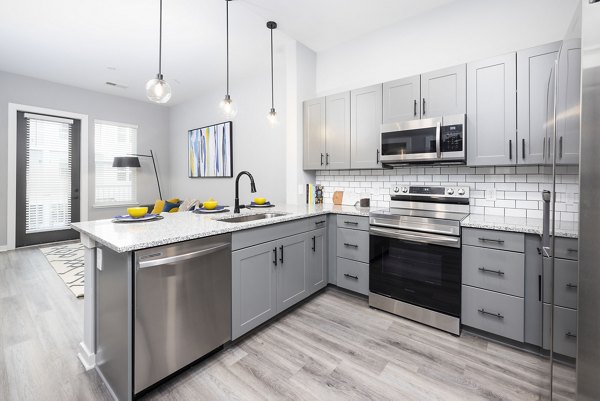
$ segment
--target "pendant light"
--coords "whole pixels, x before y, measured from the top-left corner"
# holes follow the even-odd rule
[[[161,59],[162,55],[162,0],[160,0],[160,8],[159,31],[159,56],[158,73],[156,78],[149,80],[146,84],[146,93],[149,100],[158,103],[165,103],[169,101],[171,97],[171,86],[163,79]]]
[[[226,52],[227,86],[227,90],[226,94],[224,98],[220,103],[220,107],[223,114],[226,118],[233,118],[237,113],[237,107],[233,102],[230,96],[229,89],[229,10],[229,2],[233,0],[225,0],[226,6]]]
[[[268,120],[272,125],[277,124],[278,121],[277,114],[274,107],[274,81],[273,58],[273,30],[277,28],[277,23],[273,21],[268,21],[266,25],[270,31],[271,49],[270,47],[271,53],[271,107],[270,111],[267,116]]]

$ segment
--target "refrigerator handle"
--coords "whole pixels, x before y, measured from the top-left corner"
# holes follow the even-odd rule
[[[543,248],[548,248],[550,243],[550,208],[551,192],[547,190],[542,190],[543,208],[543,221],[542,242]]]

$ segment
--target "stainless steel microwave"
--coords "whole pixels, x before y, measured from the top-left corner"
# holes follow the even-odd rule
[[[392,166],[413,163],[466,163],[466,118],[464,114],[409,121],[381,125],[380,144],[381,163]]]

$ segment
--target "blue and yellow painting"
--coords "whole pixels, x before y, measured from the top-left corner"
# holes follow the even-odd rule
[[[232,141],[231,143],[232,121],[227,122],[188,131],[189,172],[189,177],[232,177]]]

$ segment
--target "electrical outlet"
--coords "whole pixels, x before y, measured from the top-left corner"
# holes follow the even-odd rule
[[[492,188],[485,191],[485,196],[486,200],[495,201],[497,200],[496,188]]]

